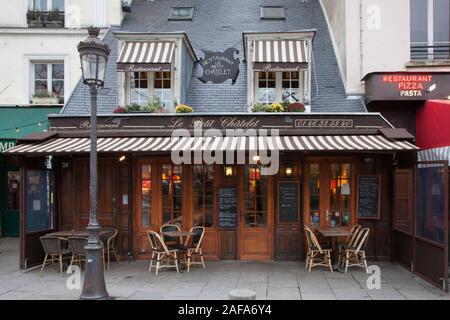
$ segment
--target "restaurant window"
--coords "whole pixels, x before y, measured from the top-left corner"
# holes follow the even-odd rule
[[[158,102],[170,111],[173,106],[171,71],[165,72],[133,72],[129,73],[129,86],[128,103],[131,105],[147,106],[149,103]]]
[[[330,170],[329,187],[330,197],[330,207],[326,219],[329,220],[329,224],[331,227],[340,226],[346,226],[350,225],[351,221],[351,167],[350,163],[344,162],[340,163],[330,163]]]
[[[182,197],[183,193],[182,178],[182,166],[170,164],[163,164],[162,167],[161,181],[162,191],[162,207],[163,223],[168,223],[182,225]]]
[[[320,226],[320,165],[317,163],[309,164],[309,209],[308,207],[309,213],[309,221],[311,225]]]
[[[141,168],[141,197],[142,223],[142,227],[147,227],[151,226],[152,208],[152,166],[149,164],[144,164]]]
[[[7,171],[7,185],[8,189],[7,200],[7,210],[12,211],[18,211],[20,208],[20,171]]]
[[[411,25],[411,59],[450,59],[450,2],[447,0],[411,0],[411,17],[410,21]]]
[[[64,11],[64,1],[66,0],[33,0],[32,3],[32,9],[36,11]]]
[[[299,102],[303,102],[305,99],[301,95],[301,78],[304,72],[294,71],[296,72],[256,72],[255,75],[257,86],[256,85],[257,103],[268,104],[276,102],[282,102],[286,101],[290,103]]]
[[[214,184],[213,186],[214,178],[214,167],[211,165],[195,165],[194,168],[194,226],[199,226],[210,227],[214,226]]]
[[[31,90],[33,97],[50,97],[58,98],[58,103],[64,103],[64,62],[36,62],[32,64],[33,68],[33,79],[32,90]]]
[[[245,192],[244,196],[245,198],[245,212],[244,217],[245,227],[250,227],[261,228],[267,226],[267,199],[268,175],[261,175],[261,168],[257,166],[246,166],[244,172]]]

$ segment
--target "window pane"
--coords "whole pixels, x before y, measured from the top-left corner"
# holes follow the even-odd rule
[[[182,176],[182,167],[169,164],[163,164],[162,167],[161,181],[162,189],[163,223],[169,222],[179,224],[181,225],[182,221],[182,201],[183,197]]]
[[[213,226],[213,220],[214,222],[213,213],[214,196],[213,187],[213,177],[214,167],[211,165],[194,165],[194,221],[195,225],[201,225],[207,227]]]
[[[245,187],[245,201],[246,205],[244,217],[245,225],[247,227],[265,227],[267,224],[267,175],[261,175],[261,171],[259,167],[250,166],[246,166],[244,171]]]
[[[433,20],[434,28],[434,42],[444,42],[448,43],[450,40],[450,0],[434,0],[434,22]]]
[[[37,11],[47,11],[47,0],[33,0],[33,9]]]
[[[149,227],[151,224],[151,218],[152,196],[152,190],[151,169],[151,165],[141,165],[141,193],[142,225],[144,227]]]
[[[40,81],[35,81],[34,93],[37,94],[43,92],[48,92],[47,81],[43,81],[39,80]]]
[[[55,10],[64,11],[64,0],[52,0],[52,10]]]
[[[19,193],[20,195],[20,171],[8,171],[7,174],[7,184],[8,188],[7,203],[7,209],[10,210],[19,210],[20,202]]]
[[[309,164],[309,204],[310,224],[320,225],[320,172],[320,168],[319,164]]]
[[[423,42],[428,43],[428,14],[427,16],[428,10],[428,0],[411,0],[411,42]]]
[[[34,79],[37,80],[47,80],[47,64],[34,64]]]
[[[64,64],[52,64],[52,79],[64,80]]]
[[[351,168],[349,163],[334,163],[330,165],[330,179],[329,183],[330,193],[330,209],[329,216],[330,226],[345,226],[350,224],[351,210],[351,197],[350,174]]]
[[[62,80],[55,80],[57,81],[53,81],[52,86],[52,93],[58,96],[59,97],[63,97],[64,95],[64,81]]]
[[[144,72],[134,72],[130,74],[130,104],[144,105],[148,103],[149,94],[148,93],[148,73]]]

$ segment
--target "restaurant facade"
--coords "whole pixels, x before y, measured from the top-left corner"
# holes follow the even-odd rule
[[[423,177],[423,184],[429,183],[442,214],[428,216],[427,211],[418,220],[414,217],[416,189],[412,175],[418,167],[414,134],[404,127],[395,127],[379,112],[368,112],[363,99],[346,97],[323,12],[318,2],[287,1],[282,10],[231,0],[230,6],[238,5],[243,15],[222,15],[209,3],[198,2],[189,9],[176,7],[175,1],[133,1],[132,10],[120,28],[109,29],[103,40],[111,49],[104,91],[99,93],[98,136],[99,223],[118,229],[118,249],[121,259],[150,259],[152,250],[146,234],[150,230],[158,231],[164,223],[178,223],[184,231],[199,225],[207,228],[202,247],[205,258],[211,260],[244,260],[259,261],[304,259],[306,247],[303,227],[319,228],[350,227],[358,223],[371,230],[366,252],[369,259],[377,260],[422,262],[424,254],[436,259],[436,268],[419,268],[419,274],[446,290],[448,286],[447,246],[427,254],[428,247],[422,246],[422,253],[404,257],[410,246],[394,233],[394,227],[407,229],[420,226],[424,232],[448,238],[446,199],[437,195],[449,194],[444,181]],[[53,230],[70,230],[86,226],[89,218],[89,107],[81,82],[60,114],[49,115],[49,132],[27,136],[6,153],[20,162],[23,175],[21,213],[21,269],[41,263],[43,256],[38,237]],[[193,113],[177,113],[181,105],[192,107]],[[434,165],[430,169],[437,178],[440,172]]]

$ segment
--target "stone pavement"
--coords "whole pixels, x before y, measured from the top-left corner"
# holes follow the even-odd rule
[[[412,299],[443,299],[450,300],[450,296],[432,286],[395,264],[376,262],[381,269],[381,289],[368,290],[366,283],[368,275],[360,269],[352,269],[348,274],[327,272],[323,269],[316,269],[310,273],[306,272],[304,263],[299,261],[291,262],[207,262],[205,271],[196,265],[190,273],[177,274],[175,271],[162,269],[158,276],[148,272],[148,261],[143,261],[112,263],[110,270],[105,271],[108,293],[118,299],[228,299],[228,292],[236,287],[255,290],[257,299],[295,299],[345,300]],[[18,239],[0,238],[0,299],[78,299],[82,290],[69,290],[66,286],[67,275],[61,277],[54,266],[47,266],[41,278],[37,269],[25,272],[18,270]]]

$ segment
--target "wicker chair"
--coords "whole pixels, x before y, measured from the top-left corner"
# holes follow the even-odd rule
[[[351,236],[347,237],[347,238],[344,243],[339,243],[337,244],[338,258],[338,265],[341,266],[342,264],[342,259],[344,255],[346,249],[354,245],[354,243],[358,235],[358,234],[362,227],[361,225],[354,225],[351,229]]]
[[[111,231],[111,235],[109,235],[105,242],[106,242],[104,250],[105,249],[106,250],[104,254],[105,255],[107,260],[106,265],[106,269],[109,269],[110,265],[110,258],[111,254],[113,254],[115,258],[117,265],[119,260],[116,251],[116,239],[118,232],[119,231],[115,228],[109,228],[107,229]]]
[[[86,262],[86,256],[85,247],[87,240],[85,237],[79,237],[73,236],[67,238],[69,242],[72,255],[69,267],[71,267],[74,263],[78,264],[80,268],[82,268],[82,264]]]
[[[172,237],[164,235],[163,232],[177,231],[181,231],[180,227],[178,225],[174,224],[165,224],[160,227],[160,234],[162,235],[164,242],[170,250],[171,249],[181,249],[182,247],[182,237]]]
[[[67,239],[59,237],[51,236],[41,236],[40,239],[42,245],[45,252],[45,257],[40,271],[40,275],[42,275],[45,265],[50,264],[57,262],[59,263],[59,270],[62,277],[63,272],[63,259],[67,259],[71,257],[71,252],[69,248],[69,244]]]
[[[151,269],[154,268],[156,269],[156,275],[158,275],[158,270],[164,267],[168,268],[174,266],[179,274],[178,259],[178,249],[168,249],[163,239],[157,232],[153,231],[148,231],[148,237],[151,245],[152,251],[152,255],[149,267],[149,272],[151,272]],[[157,262],[156,260],[156,266],[153,266],[153,261],[156,255]],[[174,264],[170,264],[170,260],[174,260]]]
[[[332,273],[333,271],[331,260],[331,249],[323,249],[320,244],[315,235],[309,227],[305,226],[304,228],[307,241],[308,245],[308,249],[306,261],[306,267],[309,273],[313,267],[320,266],[328,267]]]
[[[354,241],[353,245],[345,249],[343,257],[343,262],[342,262],[345,266],[345,273],[347,273],[348,267],[356,266],[364,268],[368,272],[365,249],[366,249],[370,232],[369,228],[364,228],[359,231]]]
[[[201,226],[197,226],[190,229],[190,233],[191,232],[196,234],[192,236],[192,240],[190,246],[188,245],[191,239],[191,235],[187,238],[185,243],[186,251],[186,256],[187,260],[186,263],[188,273],[190,270],[190,266],[195,264],[202,265],[203,269],[205,269],[205,266],[201,246],[205,232],[205,228]],[[200,261],[198,262],[194,261],[194,255],[199,255]]]

